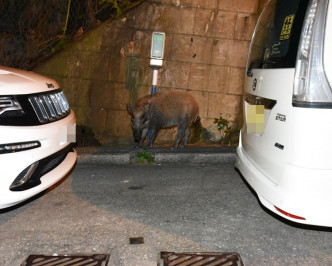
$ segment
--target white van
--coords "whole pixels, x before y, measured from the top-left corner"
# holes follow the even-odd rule
[[[247,65],[247,72],[244,93],[244,125],[241,130],[239,146],[237,152],[236,166],[250,185],[256,192],[261,203],[276,214],[295,222],[306,224],[324,226],[332,226],[332,68],[332,7],[328,0],[270,0],[259,17],[251,43]]]
[[[30,198],[53,185],[65,176],[72,168],[76,162],[77,154],[73,147],[76,137],[76,119],[73,111],[71,111],[65,95],[55,80],[31,72],[0,66],[0,167],[1,171],[0,180],[0,209],[12,206]]]

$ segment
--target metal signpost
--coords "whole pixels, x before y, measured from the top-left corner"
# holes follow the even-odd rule
[[[150,65],[153,69],[153,74],[152,85],[151,94],[155,94],[156,93],[156,89],[158,76],[158,72],[159,68],[161,68],[163,64],[164,53],[165,39],[165,33],[163,32],[153,32],[152,35],[151,46],[151,50]],[[150,131],[148,131],[147,142],[149,142],[150,138]]]
[[[150,65],[153,69],[153,73],[152,86],[151,94],[155,94],[156,92],[157,81],[158,75],[158,69],[162,67],[163,63],[164,52],[165,40],[165,33],[163,32],[153,32],[152,34],[151,49],[151,54]]]

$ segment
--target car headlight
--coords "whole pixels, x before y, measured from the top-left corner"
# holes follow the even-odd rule
[[[24,111],[19,103],[14,96],[3,96],[1,97],[0,98],[0,117],[19,116],[23,115],[24,113]]]
[[[38,141],[30,141],[28,142],[14,143],[0,144],[0,154],[6,153],[10,153],[23,151],[40,147],[41,145],[42,144]]]

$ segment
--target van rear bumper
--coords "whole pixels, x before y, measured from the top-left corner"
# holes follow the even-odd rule
[[[332,170],[309,169],[288,164],[285,165],[283,176],[279,184],[274,183],[255,166],[250,160],[242,146],[240,139],[240,144],[236,152],[236,162],[235,166],[241,173],[245,179],[257,194],[260,201],[264,206],[273,212],[282,217],[293,222],[312,225],[332,227],[332,213],[330,210],[332,202],[332,195],[331,191],[332,185]],[[282,210],[287,213],[278,212],[277,208]],[[292,215],[299,217],[304,219],[293,218]]]

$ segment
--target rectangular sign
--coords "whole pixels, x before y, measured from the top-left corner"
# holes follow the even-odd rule
[[[156,59],[163,59],[164,55],[165,34],[166,33],[158,32],[153,32],[152,37],[151,54],[151,58]]]

